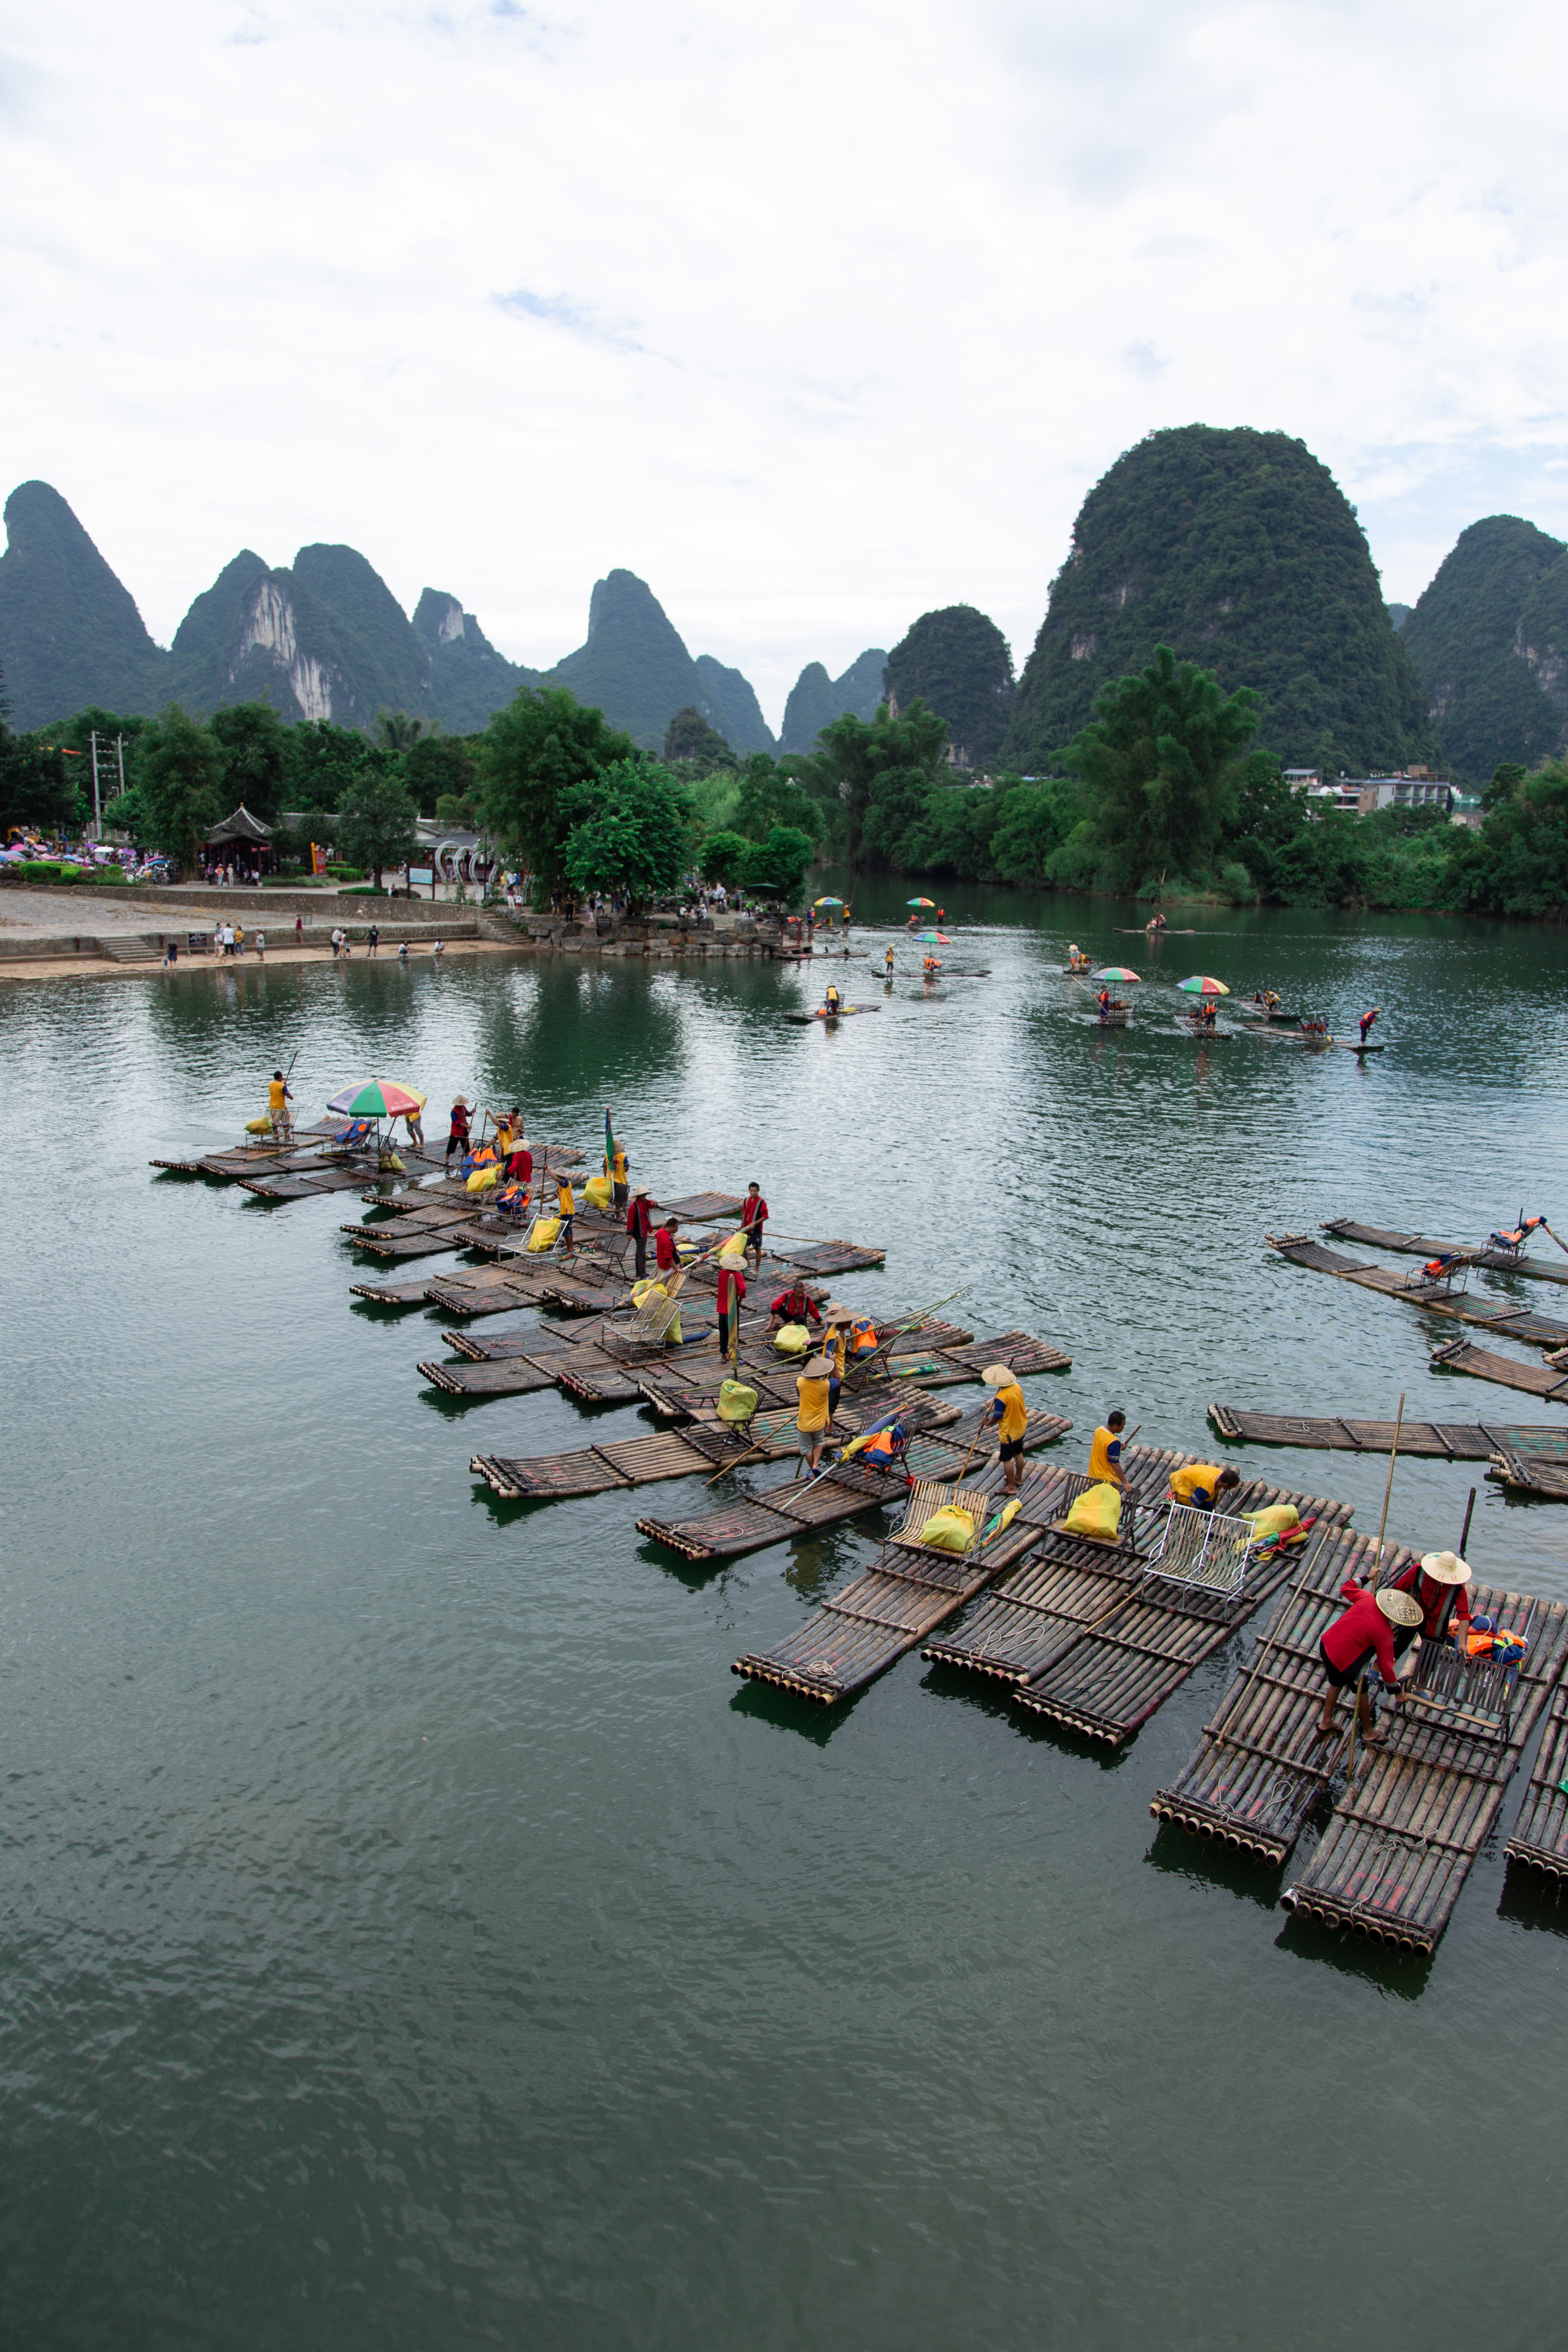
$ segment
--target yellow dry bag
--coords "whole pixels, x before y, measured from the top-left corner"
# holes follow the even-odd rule
[[[742,1423],[750,1420],[756,1409],[759,1400],[757,1391],[727,1377],[721,1384],[717,1406],[720,1420],[731,1423]]]
[[[795,1323],[784,1323],[774,1336],[773,1344],[776,1352],[787,1357],[796,1357],[805,1354],[810,1345],[810,1335],[805,1325]]]
[[[525,1247],[531,1253],[546,1251],[553,1245],[561,1231],[561,1219],[543,1217],[535,1219]]]
[[[1114,1538],[1119,1531],[1121,1500],[1120,1489],[1107,1483],[1093,1486],[1077,1498],[1067,1513],[1065,1524],[1072,1531],[1102,1538]]]
[[[928,1546],[961,1554],[965,1552],[972,1547],[974,1532],[974,1521],[971,1513],[962,1507],[951,1504],[942,1507],[922,1527],[919,1539]]]
[[[591,1177],[584,1182],[583,1189],[586,1201],[596,1209],[602,1211],[607,1210],[611,1203],[613,1193],[611,1181],[606,1176]]]

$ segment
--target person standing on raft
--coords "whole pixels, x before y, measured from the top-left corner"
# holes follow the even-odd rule
[[[797,1376],[797,1444],[801,1456],[812,1475],[817,1470],[827,1433],[831,1409],[830,1367],[827,1358],[819,1356],[809,1360]]]
[[[468,1152],[471,1125],[470,1108],[466,1097],[460,1095],[453,1100],[449,1118],[449,1133],[447,1140],[445,1155],[448,1172],[454,1150],[461,1161]]]
[[[886,949],[884,963],[885,977],[890,980],[895,974],[895,950],[890,942]]]
[[[1451,1551],[1438,1550],[1424,1556],[1391,1582],[1390,1590],[1411,1593],[1423,1612],[1419,1629],[1425,1639],[1436,1641],[1448,1636],[1458,1639],[1459,1624],[1468,1631],[1472,1612],[1467,1587],[1472,1573],[1468,1564]],[[1404,1646],[1395,1640],[1396,1650]]]
[[[1022,1484],[1024,1447],[1027,1425],[1027,1410],[1024,1394],[1011,1368],[996,1363],[984,1370],[983,1379],[995,1390],[995,1395],[984,1416],[985,1423],[998,1424],[999,1457],[1003,1467],[1005,1489],[1009,1493],[1017,1493]]]
[[[1381,1008],[1373,1007],[1359,1017],[1360,1043],[1365,1045],[1371,1029],[1379,1016]]]
[[[1364,1669],[1375,1660],[1386,1695],[1396,1703],[1402,1696],[1393,1628],[1418,1629],[1422,1622],[1422,1605],[1411,1593],[1390,1587],[1376,1591],[1360,1586],[1352,1580],[1342,1585],[1342,1596],[1352,1603],[1325,1632],[1320,1642],[1320,1655],[1329,1684],[1318,1727],[1324,1736],[1331,1730],[1340,1690],[1357,1685]],[[1356,1717],[1365,1744],[1378,1744],[1384,1736],[1371,1728],[1370,1696],[1363,1686],[1357,1692]]]
[[[1126,1425],[1126,1414],[1118,1409],[1109,1414],[1105,1423],[1096,1428],[1091,1442],[1089,1475],[1091,1480],[1125,1489],[1126,1480],[1121,1467],[1122,1434]]]
[[[662,1276],[675,1270],[679,1261],[679,1253],[676,1241],[679,1222],[676,1215],[668,1215],[655,1235],[656,1267],[658,1275]]]
[[[638,1186],[632,1192],[626,1220],[626,1231],[633,1238],[636,1277],[641,1280],[647,1274],[647,1245],[652,1228],[652,1211],[658,1205],[651,1198],[646,1187]]]
[[[829,1015],[837,1014],[840,1008],[840,996],[836,983],[830,981],[826,985],[825,992],[825,1008]]]
[[[289,1107],[292,1097],[282,1071],[275,1070],[269,1085],[269,1116],[275,1136],[289,1139],[292,1134],[292,1120]]]
[[[746,1285],[743,1274],[737,1268],[727,1266],[721,1258],[717,1275],[716,1297],[719,1349],[721,1360],[731,1360],[737,1349],[740,1311],[746,1294]]]
[[[741,1227],[745,1238],[747,1251],[752,1255],[755,1271],[760,1275],[764,1225],[769,1213],[767,1202],[761,1193],[759,1183],[754,1179],[750,1184],[741,1210]]]

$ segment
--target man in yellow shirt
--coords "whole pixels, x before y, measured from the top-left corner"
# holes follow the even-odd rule
[[[829,1362],[824,1356],[811,1358],[797,1377],[797,1442],[801,1457],[811,1474],[816,1472],[827,1432],[831,1400]]]
[[[1209,1464],[1196,1463],[1171,1474],[1170,1495],[1178,1503],[1201,1509],[1214,1510],[1221,1496],[1240,1485],[1239,1475],[1235,1469]]]
[[[281,1070],[275,1070],[269,1085],[269,1114],[274,1134],[287,1139],[292,1135],[292,1121],[289,1105],[292,1097]]]
[[[1023,1392],[1011,1368],[997,1363],[985,1370],[982,1378],[997,1391],[985,1417],[999,1425],[999,1455],[1003,1467],[1005,1486],[1007,1492],[1017,1492],[1022,1483],[1024,1445],[1027,1423],[1027,1410]]]
[[[1126,1424],[1126,1413],[1117,1409],[1109,1414],[1106,1422],[1095,1430],[1091,1443],[1089,1475],[1094,1483],[1105,1483],[1124,1490],[1126,1482],[1121,1465],[1122,1433]]]

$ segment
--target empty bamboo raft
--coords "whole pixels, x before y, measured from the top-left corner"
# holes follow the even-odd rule
[[[1468,1727],[1469,1718],[1448,1718],[1415,1705],[1387,1711],[1387,1738],[1341,1796],[1321,1841],[1300,1876],[1281,1895],[1286,1908],[1327,1924],[1347,1927],[1407,1950],[1430,1953],[1444,1931],[1473,1862],[1499,1818],[1506,1790],[1568,1654],[1568,1605],[1479,1586],[1471,1598],[1504,1628],[1526,1632],[1530,1643],[1505,1732]]]
[[[1523,1364],[1459,1339],[1444,1343],[1432,1351],[1430,1361],[1434,1370],[1464,1374],[1552,1402],[1568,1402],[1568,1376],[1558,1369]]]
[[[1336,1730],[1325,1740],[1316,1730],[1326,1686],[1318,1644],[1322,1634],[1346,1606],[1340,1589],[1348,1579],[1369,1581],[1369,1563],[1376,1560],[1376,1540],[1341,1526],[1295,1569],[1288,1591],[1202,1733],[1196,1748],[1178,1779],[1156,1793],[1151,1807],[1156,1817],[1279,1865],[1284,1863],[1310,1810],[1330,1786],[1337,1763],[1343,1765],[1348,1711],[1342,1699]],[[1384,1556],[1384,1580],[1402,1573],[1415,1557],[1407,1549],[1388,1546]]]
[[[826,1706],[837,1703],[868,1684],[911,1649],[1031,1547],[1058,1511],[1066,1473],[1031,1465],[1025,1473],[1018,1498],[1021,1509],[1009,1525],[985,1539],[1004,1501],[999,1465],[994,1463],[982,1476],[970,1475],[956,1488],[923,1480],[910,1489],[900,1529],[886,1540],[873,1565],[806,1620],[788,1640],[765,1654],[747,1654],[734,1662],[732,1671],[742,1677],[773,1685]],[[937,1508],[953,1502],[968,1508],[975,1518],[977,1545],[963,1556],[921,1543],[919,1532]]]
[[[1560,1880],[1568,1876],[1568,1795],[1561,1785],[1568,1772],[1568,1678],[1560,1675],[1551,1696],[1544,1731],[1521,1813],[1505,1849],[1509,1859],[1545,1872]]]
[[[1122,1746],[1208,1655],[1277,1590],[1294,1564],[1288,1553],[1254,1570],[1241,1594],[1229,1597],[1162,1580],[1136,1544],[1110,1547],[1052,1529],[1033,1557],[949,1641],[930,1646],[928,1656],[1012,1683],[1015,1701],[1025,1712],[1113,1746]],[[1124,1458],[1131,1496],[1150,1507],[1164,1497],[1171,1472],[1199,1458],[1185,1453],[1133,1446]],[[1231,1499],[1237,1515],[1287,1500],[1318,1522],[1310,1544],[1349,1515],[1345,1507],[1253,1481]]]
[[[900,1498],[908,1488],[904,1475],[874,1477],[852,1462],[803,1484],[775,1486],[697,1518],[681,1520],[639,1519],[637,1529],[689,1560],[730,1559],[815,1528],[853,1517],[874,1504]],[[917,1396],[905,1402],[896,1391],[875,1397],[876,1414],[899,1409],[912,1432],[907,1461],[910,1475],[933,1481],[963,1477],[972,1484],[977,1466],[994,1462],[997,1443],[994,1427],[983,1427],[983,1406],[961,1417],[953,1406]],[[1030,1451],[1053,1442],[1070,1429],[1071,1423],[1057,1415],[1030,1412],[1025,1443]],[[785,1408],[779,1424],[794,1446],[795,1412]]]
[[[1364,1245],[1384,1248],[1395,1254],[1431,1258],[1460,1252],[1479,1265],[1562,1285],[1568,1284],[1568,1255],[1560,1265],[1490,1248],[1469,1248],[1462,1244],[1436,1242],[1424,1236],[1368,1226],[1346,1218],[1324,1222],[1320,1229],[1331,1235]]]
[[[1276,1415],[1247,1412],[1216,1403],[1210,1406],[1208,1416],[1218,1435],[1228,1441],[1323,1450],[1386,1454],[1391,1451],[1395,1427],[1394,1421]],[[1399,1426],[1399,1454],[1451,1461],[1487,1461],[1504,1450],[1568,1464],[1568,1423],[1534,1425],[1428,1423],[1406,1418]]]
[[[1411,1303],[1426,1311],[1506,1336],[1545,1346],[1568,1345],[1568,1324],[1518,1307],[1478,1303],[1449,1290],[1442,1280],[1431,1284],[1383,1268],[1360,1265],[1323,1247],[1307,1235],[1265,1236],[1270,1246],[1290,1261]]]

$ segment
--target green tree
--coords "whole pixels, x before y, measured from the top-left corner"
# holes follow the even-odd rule
[[[1058,871],[1058,856],[1083,817],[1083,796],[1079,788],[1057,780],[1039,783],[1020,782],[1006,793],[999,810],[991,845],[995,869],[1001,878],[1016,884],[1039,887],[1057,878],[1069,878]]]
[[[371,870],[375,889],[381,889],[384,866],[402,866],[413,862],[417,847],[416,822],[419,812],[397,773],[364,769],[355,780],[340,814],[336,843],[340,854],[350,863]]]
[[[194,871],[198,846],[227,812],[223,804],[224,750],[214,733],[195,722],[179,704],[170,703],[155,724],[138,736],[132,780],[149,840],[174,859],[182,875]]]
[[[1489,784],[1483,788],[1481,796],[1483,811],[1489,813],[1507,802],[1518,796],[1526,781],[1528,772],[1524,766],[1516,762],[1503,762],[1496,767]]]
[[[799,768],[818,799],[834,802],[840,814],[845,851],[853,872],[867,865],[896,865],[902,837],[923,814],[926,796],[945,769],[947,725],[917,697],[895,719],[883,704],[869,723],[847,711],[818,733],[818,751]]]
[[[0,844],[12,826],[31,826],[52,831],[68,830],[80,820],[81,798],[77,782],[68,772],[68,762],[58,742],[44,743],[37,735],[16,735],[9,726],[9,708],[0,677]]]
[[[709,835],[701,845],[700,869],[704,879],[710,884],[723,883],[727,887],[739,882],[745,864],[756,845],[746,835],[731,830],[719,830]]]
[[[658,761],[628,756],[574,788],[569,797],[570,828],[563,853],[565,876],[574,892],[621,891],[636,902],[676,888],[687,866],[691,804],[679,782]]]
[[[665,735],[662,756],[665,763],[697,766],[706,772],[721,767],[733,768],[736,764],[735,755],[726,738],[705,719],[700,709],[689,705],[679,709],[670,720]]]
[[[1146,669],[1107,685],[1097,698],[1095,718],[1075,737],[1064,757],[1094,795],[1094,821],[1110,879],[1125,887],[1168,872],[1178,875],[1205,871],[1238,782],[1242,757],[1257,726],[1256,698],[1245,686],[1227,697],[1212,673],[1176,659],[1169,646],[1159,646]]]
[[[300,812],[336,812],[344,807],[361,774],[367,770],[383,773],[389,755],[372,747],[363,735],[325,719],[298,724],[287,730],[287,761],[281,797],[281,807]]]
[[[1480,834],[1465,833],[1451,852],[1447,894],[1449,903],[1473,910],[1518,915],[1556,914],[1568,907],[1568,761],[1553,759],[1488,809]]]
[[[796,761],[780,763],[764,752],[751,755],[742,767],[740,791],[735,814],[738,829],[754,842],[763,842],[775,826],[795,827],[805,832],[814,844],[820,839],[824,829],[823,811],[793,773]]]
[[[947,722],[959,761],[963,767],[988,772],[1000,752],[1012,713],[1015,693],[1013,658],[1005,638],[989,617],[969,605],[958,605],[922,614],[887,657],[885,678],[890,703],[903,709],[918,696]]]
[[[405,712],[383,710],[377,714],[376,730],[380,748],[395,754],[405,754],[426,737],[427,722]],[[435,732],[435,722],[429,722],[429,732]]]
[[[1249,753],[1239,773],[1235,794],[1226,813],[1222,845],[1233,862],[1243,864],[1260,893],[1273,892],[1279,857],[1303,835],[1313,821],[1311,804],[1283,779],[1278,761],[1268,753],[1256,750]]]
[[[242,803],[255,817],[271,825],[281,810],[289,751],[289,731],[271,706],[255,699],[237,706],[221,706],[209,721],[210,730],[223,748],[225,762],[222,788],[232,807]]]
[[[479,773],[476,748],[479,739],[448,736],[436,732],[420,737],[402,756],[406,784],[423,815],[438,814],[442,799],[473,803],[473,814],[466,822],[477,824]]]
[[[746,888],[765,891],[778,896],[787,907],[801,897],[815,847],[810,835],[799,827],[773,826],[764,843],[749,846],[738,877]]]
[[[580,704],[565,688],[526,688],[493,717],[479,748],[485,827],[500,847],[515,856],[533,875],[537,890],[547,892],[562,878],[567,836],[573,826],[573,795],[583,786],[633,758],[631,737],[612,729],[597,708]]]

